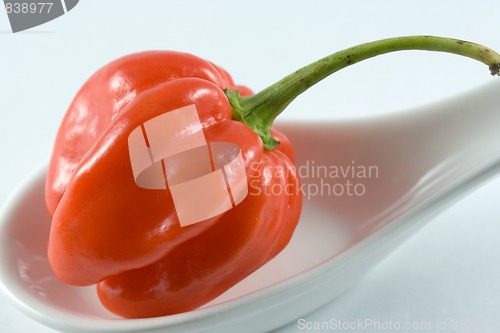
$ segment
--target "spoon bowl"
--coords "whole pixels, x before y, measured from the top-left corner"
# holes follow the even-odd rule
[[[499,81],[451,99],[409,111],[355,121],[297,122],[282,123],[277,126],[290,137],[296,148],[297,169],[303,181],[304,205],[301,220],[290,244],[273,260],[218,298],[197,310],[170,316],[142,319],[121,319],[104,309],[97,298],[95,287],[73,287],[60,282],[53,274],[48,263],[46,252],[50,223],[44,204],[44,182],[46,167],[36,171],[9,199],[0,212],[0,289],[18,307],[30,317],[57,330],[71,332],[243,332],[268,331],[283,325],[325,304],[352,286],[383,258],[414,233],[432,217],[464,195],[500,172],[500,132],[495,128],[500,121]]]

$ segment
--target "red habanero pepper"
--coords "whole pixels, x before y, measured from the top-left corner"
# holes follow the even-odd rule
[[[272,128],[273,121],[299,94],[329,75],[349,65],[377,55],[398,50],[418,49],[457,53],[489,64],[492,74],[498,74],[500,56],[493,51],[477,44],[448,38],[425,36],[410,36],[387,39],[364,44],[335,53],[297,71],[254,96],[248,88],[235,85],[228,73],[210,62],[188,54],[163,51],[137,53],[117,60],[100,69],[83,85],[70,106],[58,132],[46,179],[46,203],[52,222],[48,248],[49,261],[54,272],[61,280],[74,285],[96,285],[100,300],[112,312],[129,318],[161,316],[192,310],[215,298],[276,256],[289,243],[300,216],[302,201],[299,179],[295,171],[293,147],[285,136]],[[189,152],[206,150],[212,173],[225,178],[211,187],[197,187],[192,200],[213,191],[215,207],[209,216],[183,225],[180,220],[199,212],[206,203],[201,202],[199,208],[186,209],[174,198],[194,182],[186,176],[204,162],[189,155],[192,163],[183,165],[178,159],[157,155],[163,151],[186,153],[175,145],[193,147]],[[164,126],[168,121],[187,125],[173,132],[157,129],[159,118]],[[220,143],[231,146],[231,161],[217,148]],[[218,196],[219,190],[227,195],[225,204]],[[159,140],[166,132],[172,139]]]
[[[48,249],[51,266],[58,277],[69,284],[82,285],[99,284],[99,293],[104,303],[118,314],[129,317],[146,317],[178,312],[195,308],[209,301],[270,260],[287,244],[298,221],[301,208],[301,196],[298,179],[292,169],[293,148],[282,134],[282,148],[264,152],[262,141],[247,125],[232,119],[230,104],[222,88],[236,88],[228,74],[211,64],[191,55],[172,52],[145,52],[117,60],[99,71],[84,85],[69,108],[58,135],[48,174],[46,190],[47,205],[53,219]],[[185,227],[180,227],[169,191],[152,191],[138,187],[132,176],[127,138],[131,131],[151,118],[187,105],[195,105],[208,142],[234,142],[241,148],[250,185],[248,199],[225,214]],[[201,250],[200,244],[210,247],[211,251],[202,250],[211,257],[203,259],[203,264],[197,263],[203,255],[182,250],[183,260],[190,265],[189,272],[178,283],[167,281],[171,289],[178,289],[190,279],[190,284],[177,296],[183,298],[182,303],[168,290],[164,290],[162,298],[157,295],[151,306],[145,306],[139,301],[146,295],[136,295],[136,300],[124,307],[115,291],[107,293],[113,284],[130,282],[129,276],[156,266],[166,267],[165,261],[184,248]],[[272,194],[268,187],[276,184],[289,188],[288,193]],[[289,178],[266,177],[267,173],[277,173],[280,168],[289,170]],[[198,297],[186,297],[186,292],[195,288],[209,289]],[[162,277],[160,284],[167,282],[164,273],[150,274],[143,285],[147,289],[147,281]],[[182,266],[168,268],[170,273],[182,274]],[[248,250],[260,254],[241,259]],[[155,307],[155,301],[172,304],[164,307]],[[122,301],[130,300],[125,287]],[[132,291],[138,292],[137,286],[130,286]],[[212,275],[203,274],[208,269]]]

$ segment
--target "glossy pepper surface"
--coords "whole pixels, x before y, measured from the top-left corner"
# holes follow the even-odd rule
[[[112,312],[128,318],[161,316],[192,310],[217,297],[277,255],[289,242],[300,217],[302,198],[299,179],[295,171],[293,147],[286,136],[271,127],[275,117],[302,92],[329,75],[352,64],[383,53],[411,49],[451,52],[479,60],[488,65],[494,75],[500,70],[499,55],[477,44],[447,38],[426,36],[412,36],[389,39],[365,44],[335,53],[297,71],[255,95],[247,88],[235,85],[228,73],[210,62],[189,54],[165,51],[155,51],[133,54],[114,61],[97,71],[80,89],[69,108],[58,132],[46,179],[46,203],[52,222],[48,248],[49,261],[57,277],[71,285],[96,285],[101,302]],[[243,200],[230,209],[193,224],[181,226],[171,190],[166,185],[164,190],[150,189],[138,186],[130,156],[129,135],[150,120],[186,107],[195,107],[205,141],[231,143],[241,151],[243,170],[248,193]],[[177,139],[191,140],[195,130],[186,126]],[[221,156],[216,155],[211,159],[212,167]],[[184,171],[174,165],[174,173]]]
[[[52,268],[58,277],[68,283],[78,285],[98,284],[98,292],[103,303],[114,312],[125,317],[148,317],[180,312],[195,308],[211,300],[261,266],[281,251],[288,242],[298,221],[301,209],[301,196],[298,178],[293,169],[293,151],[290,144],[282,134],[275,132],[282,140],[282,148],[264,152],[262,141],[249,127],[232,119],[231,108],[223,89],[236,87],[227,73],[209,62],[188,54],[161,51],[139,53],[118,60],[103,68],[88,80],[76,96],[61,125],[48,173],[46,191],[47,205],[53,220],[49,244],[49,257]],[[189,226],[180,226],[169,190],[149,190],[137,186],[132,175],[127,139],[132,130],[151,118],[188,105],[196,105],[207,142],[233,142],[241,148],[250,189],[246,199],[228,212]],[[273,176],[284,170],[289,170],[284,177]],[[270,190],[279,186],[288,190],[279,192]],[[240,91],[250,91],[239,86]]]

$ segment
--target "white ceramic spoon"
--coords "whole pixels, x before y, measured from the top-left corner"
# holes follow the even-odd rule
[[[277,258],[217,299],[200,309],[182,314],[150,319],[120,319],[106,311],[99,303],[93,287],[74,287],[66,285],[55,278],[47,263],[46,248],[50,222],[45,211],[43,196],[45,168],[38,171],[14,194],[2,209],[0,219],[0,288],[26,314],[46,325],[66,332],[263,332],[279,327],[330,301],[353,284],[433,216],[472,189],[500,172],[500,85],[500,80],[491,84],[449,100],[418,109],[380,117],[349,122],[282,123],[279,127],[290,136],[297,150],[297,165],[303,179],[305,196],[303,214],[297,230],[290,244]],[[341,176],[342,170],[351,175]]]

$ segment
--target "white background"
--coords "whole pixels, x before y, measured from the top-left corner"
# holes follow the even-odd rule
[[[170,49],[194,53],[226,68],[238,82],[259,90],[304,65],[342,48],[377,39],[401,35],[426,34],[450,36],[480,42],[500,51],[500,1],[421,0],[412,2],[404,1],[156,1],[82,0],[71,12],[53,21],[21,33],[11,34],[6,12],[0,8],[0,203],[4,202],[17,185],[32,171],[48,161],[59,122],[79,86],[100,66],[124,54],[151,49]],[[356,287],[326,306],[303,317],[307,322],[335,320],[345,322],[372,320],[382,323],[446,323],[446,328],[438,332],[498,332],[500,328],[500,245],[500,209],[498,202],[500,183],[499,178],[482,187],[436,218],[383,262]],[[483,65],[470,60],[450,55],[419,52],[406,52],[373,59],[342,71],[317,86],[293,103],[282,117],[290,119],[359,117],[387,112],[403,112],[408,108],[441,99],[494,80]],[[25,316],[0,297],[0,332],[53,332]],[[296,321],[276,332],[303,332]],[[464,329],[453,329],[453,322],[470,325]],[[375,331],[368,328],[348,331]]]

